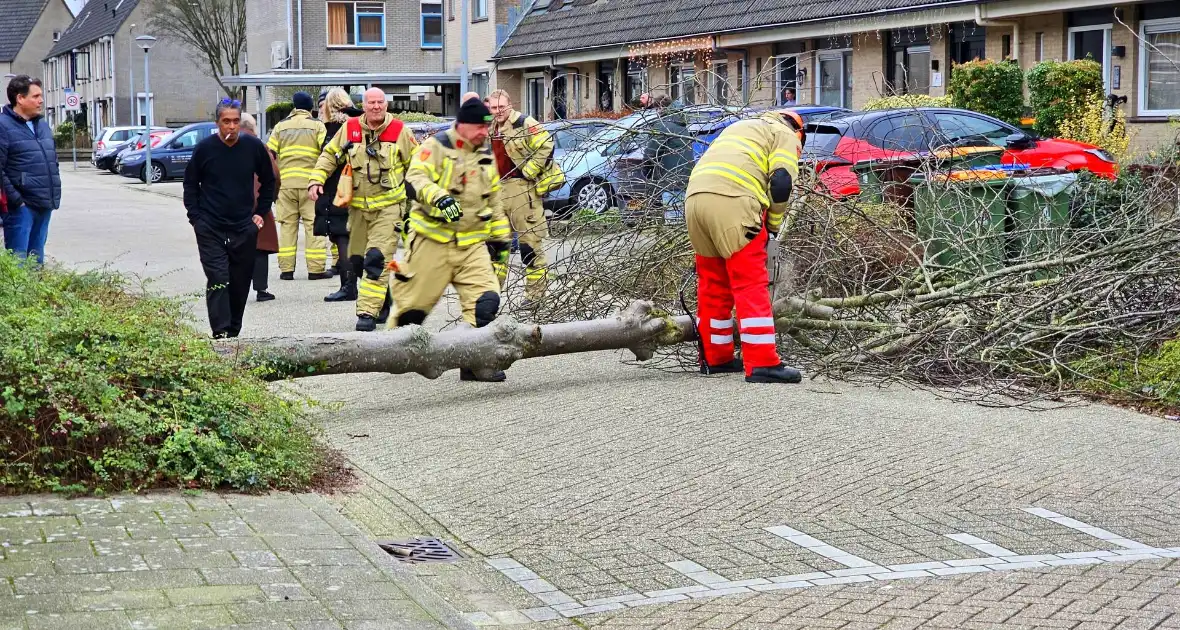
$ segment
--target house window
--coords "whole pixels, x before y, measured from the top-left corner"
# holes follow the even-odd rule
[[[487,0],[471,0],[471,6],[472,20],[484,20],[488,18],[487,4]]]
[[[1180,115],[1180,72],[1174,60],[1180,59],[1180,19],[1145,20],[1141,22],[1139,43],[1140,51],[1140,82],[1139,109],[1141,115]]]
[[[798,88],[797,81],[798,75],[797,56],[781,56],[774,58],[777,66],[776,79],[776,104],[782,106],[795,106],[798,101]]]
[[[816,91],[818,104],[825,106],[849,108],[852,101],[851,95],[852,85],[852,51],[820,51],[816,63]]]
[[[1012,50],[1012,35],[1002,35],[1001,40],[1001,59],[1006,60],[1011,58]]]
[[[385,6],[383,2],[328,1],[327,5],[328,25],[328,45],[334,47],[385,47]]]
[[[526,79],[526,113],[536,119],[541,120],[545,120],[545,80],[543,76],[531,77]]]
[[[669,81],[673,100],[678,100],[685,105],[690,105],[695,104],[695,66],[692,64],[680,64],[669,67]]]
[[[1106,91],[1110,91],[1111,47],[1111,40],[1112,24],[1076,27],[1068,29],[1068,58],[1074,60],[1091,59],[1101,64],[1103,73],[1104,87]]]
[[[442,4],[438,1],[430,2],[426,0],[421,1],[421,47],[429,49],[442,49]]]
[[[629,104],[634,104],[647,89],[647,71],[646,67],[627,61],[627,67],[626,82],[624,86],[624,101]]]
[[[712,96],[716,104],[727,104],[729,99],[728,69],[728,65],[727,61],[715,61],[713,64],[713,70],[711,74],[712,90]]]
[[[1035,60],[1038,62],[1044,61],[1044,32],[1037,32],[1035,38],[1035,43],[1036,47],[1035,54]]]
[[[893,57],[893,65],[891,69],[891,87],[893,92],[897,94],[929,94],[931,59],[931,50],[929,45],[891,48]]]
[[[962,64],[978,59],[986,59],[986,28],[970,22],[953,23],[950,27],[949,47],[950,59],[954,64]]]
[[[744,60],[739,61],[736,67],[736,86],[739,94],[743,102],[747,100],[746,85],[745,75],[746,73],[746,61]]]
[[[470,90],[485,96],[489,94],[489,76],[487,72],[482,72],[478,73],[473,73],[471,76]]]

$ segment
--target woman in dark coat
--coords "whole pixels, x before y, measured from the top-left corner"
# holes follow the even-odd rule
[[[316,215],[313,232],[316,236],[327,236],[338,250],[336,271],[340,281],[340,289],[324,298],[328,302],[357,300],[357,283],[363,260],[359,257],[349,257],[348,209],[335,206],[331,203],[335,197],[342,167],[328,177],[316,202]],[[348,93],[341,88],[336,88],[320,95],[320,120],[324,122],[327,130],[325,145],[334,138],[349,117],[361,116],[363,111],[355,107]]]

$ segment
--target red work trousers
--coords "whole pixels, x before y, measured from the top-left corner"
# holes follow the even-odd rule
[[[753,240],[730,258],[695,256],[698,279],[698,324],[705,355],[702,359],[713,367],[734,360],[734,342],[735,324],[731,314],[736,304],[737,325],[746,376],[751,375],[753,368],[777,366],[782,362],[777,352],[773,313],[768,286],[767,257],[766,251],[768,232],[764,227]]]

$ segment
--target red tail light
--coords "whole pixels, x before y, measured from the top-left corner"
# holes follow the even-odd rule
[[[100,141],[97,144],[96,150],[98,151],[102,151],[105,147],[104,142]]]

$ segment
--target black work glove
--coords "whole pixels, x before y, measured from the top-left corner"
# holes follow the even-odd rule
[[[442,197],[436,201],[430,214],[434,217],[449,223],[457,221],[462,217],[462,211],[458,202],[452,197],[448,195]]]

